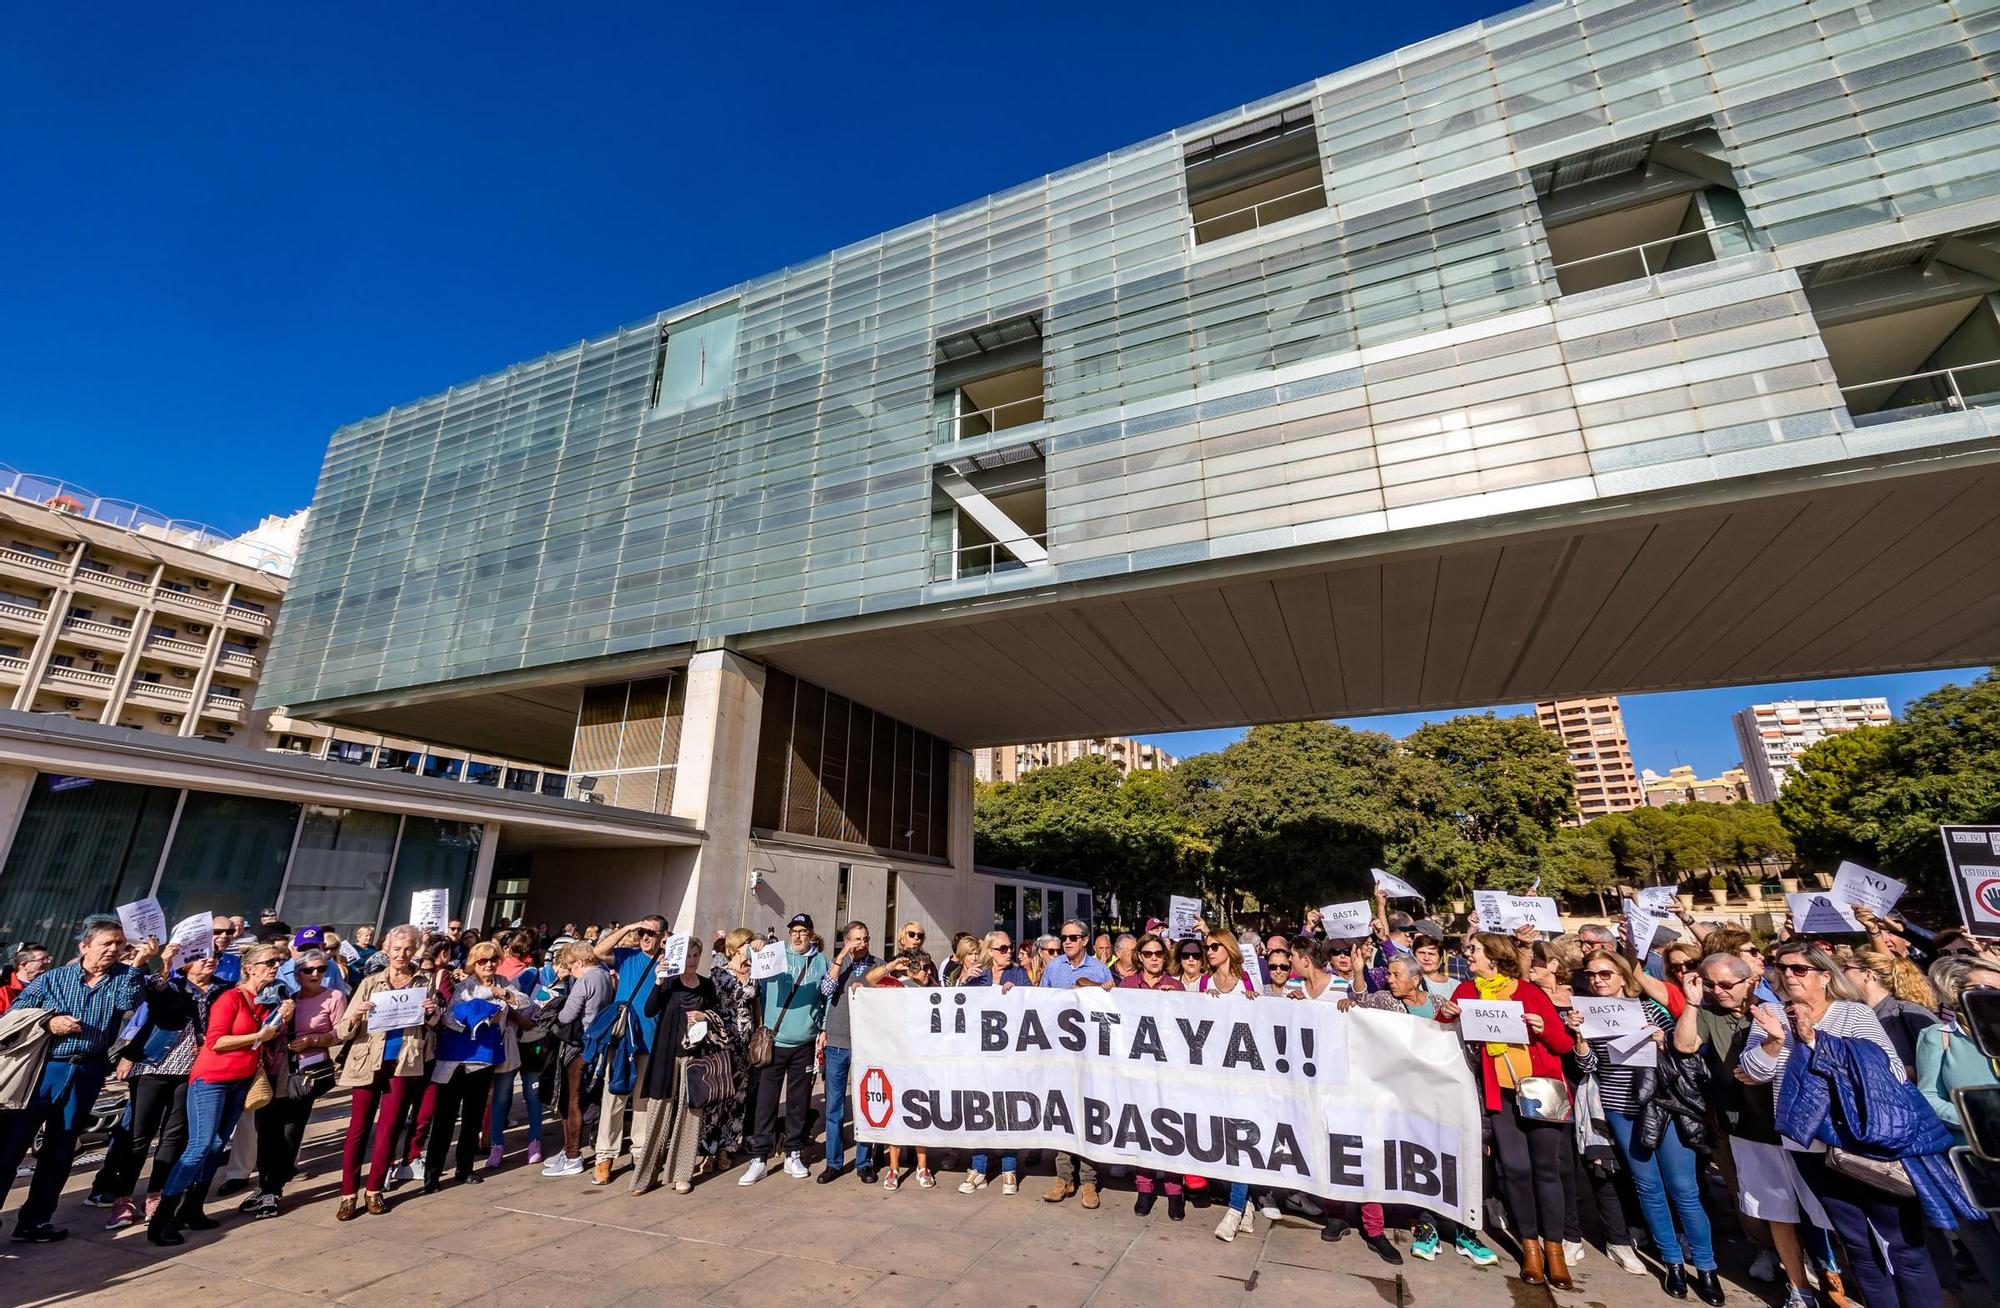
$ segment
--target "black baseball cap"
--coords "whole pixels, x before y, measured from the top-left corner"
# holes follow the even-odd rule
[[[812,930],[814,926],[812,917],[806,913],[797,913],[789,919],[788,927],[795,928],[803,927],[808,930]]]

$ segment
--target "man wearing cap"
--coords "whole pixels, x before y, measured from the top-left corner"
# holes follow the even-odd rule
[[[819,1037],[824,1028],[828,997],[821,991],[828,969],[827,959],[813,943],[813,919],[801,912],[788,922],[784,972],[760,982],[761,1023],[773,1032],[773,1060],[760,1070],[753,1129],[747,1148],[751,1160],[738,1185],[754,1185],[768,1173],[768,1156],[776,1143],[780,1093],[785,1101],[784,1171],[798,1180],[811,1176],[801,1156],[808,1140],[812,1086]]]
[[[657,1032],[658,1016],[647,1012],[667,931],[667,918],[656,913],[602,935],[594,947],[597,958],[610,967],[616,979],[612,1010],[625,1009],[627,1014],[621,1040],[630,1044],[633,1056],[633,1083],[622,1093],[613,1091],[611,1078],[606,1076],[600,1108],[595,1160],[591,1178],[592,1185],[609,1184],[617,1157],[630,1141],[644,1141],[650,1118],[643,1095],[634,1100],[632,1089],[646,1084],[649,1059]],[[629,1138],[624,1130],[628,1103],[633,1110]]]

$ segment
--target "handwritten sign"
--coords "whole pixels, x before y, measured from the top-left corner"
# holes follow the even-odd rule
[[[1522,1002],[1512,1000],[1468,1000],[1459,1001],[1459,1027],[1462,1040],[1471,1043],[1527,1044],[1528,1038]]]
[[[769,945],[753,951],[751,963],[751,977],[754,982],[786,973],[785,942],[774,941]]]
[[[1904,893],[1905,883],[1852,862],[1845,861],[1840,864],[1835,877],[1831,893],[1834,898],[1850,906],[1865,908],[1878,916],[1888,914]]]
[[[186,917],[174,926],[171,939],[177,950],[177,962],[183,964],[214,955],[213,929],[214,917],[207,911]]]
[[[410,923],[422,931],[440,932],[446,929],[449,921],[449,893],[447,889],[439,888],[413,892],[411,898]]]
[[[1194,938],[1200,935],[1200,921],[1202,913],[1202,901],[1196,898],[1171,896],[1168,925],[1168,936],[1172,939]]]
[[[1320,910],[1322,926],[1328,937],[1335,940],[1360,938],[1371,935],[1372,912],[1365,900],[1323,905]]]
[[[1371,873],[1376,887],[1385,892],[1391,899],[1424,899],[1423,895],[1405,880],[1380,868],[1371,868]]]
[[[164,943],[169,940],[168,925],[162,908],[156,898],[148,897],[131,903],[118,906],[115,910],[124,928],[128,944],[140,944],[149,937]]]
[[[660,979],[676,977],[684,973],[692,937],[687,933],[678,933],[668,937],[663,946],[657,974]]]
[[[423,1008],[430,991],[421,985],[402,989],[380,988],[370,996],[370,1009],[367,1020],[367,1028],[371,1033],[408,1029],[422,1024],[425,1016]]]
[[[1862,933],[1866,930],[1853,915],[1848,905],[1826,892],[1800,892],[1787,895],[1794,928],[1802,934],[1829,934]]]
[[[1582,1018],[1581,1034],[1590,1039],[1604,1039],[1645,1034],[1650,1027],[1639,1001],[1620,997],[1605,997],[1576,995],[1573,1002],[1576,1010]]]

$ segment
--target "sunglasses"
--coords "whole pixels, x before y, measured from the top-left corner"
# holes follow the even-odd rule
[[[1060,953],[1059,947],[1052,945],[1043,947],[1041,952],[1048,956],[1053,957]]]
[[[213,936],[226,938],[238,935],[240,933],[235,929],[219,929],[212,932]]]
[[[1267,959],[1267,966],[1273,970],[1289,970],[1291,966],[1290,959]]]
[[[1065,942],[1080,942],[1086,939],[1084,935],[1069,933],[1065,933],[1060,936],[1061,940]]]
[[[1593,979],[1615,979],[1618,975],[1616,971],[1607,969],[1589,970],[1585,972],[1586,977]]]
[[[1010,944],[996,944],[991,947],[994,953],[1011,953],[1014,947]]]
[[[1179,953],[1178,958],[1182,961],[1199,961],[1201,957],[1201,952],[1196,950],[1184,950]]]
[[[1777,965],[1780,970],[1795,976],[1800,976],[1817,973],[1820,969],[1810,964],[1796,963],[1782,963]]]
[[[1162,949],[1154,948],[1152,949],[1143,949],[1139,951],[1140,957],[1153,958],[1160,958],[1165,957],[1166,952]]]
[[[295,968],[295,973],[299,975],[315,976],[322,975],[326,972],[326,967],[322,965],[315,967],[299,967]]]

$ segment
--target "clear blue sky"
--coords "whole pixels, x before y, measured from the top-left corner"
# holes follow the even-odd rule
[[[1223,22],[1212,5],[1153,3],[739,7],[638,4],[411,6],[24,6],[10,13],[0,52],[0,169],[12,198],[0,210],[0,461],[231,530],[307,503],[333,428],[717,289],[1261,97],[1501,9],[1501,4],[1327,5]],[[1762,693],[1742,690],[1628,701],[1639,762],[1664,769],[1679,756],[1706,773],[1735,761],[1726,715]],[[1898,703],[1942,678],[1879,679]]]

